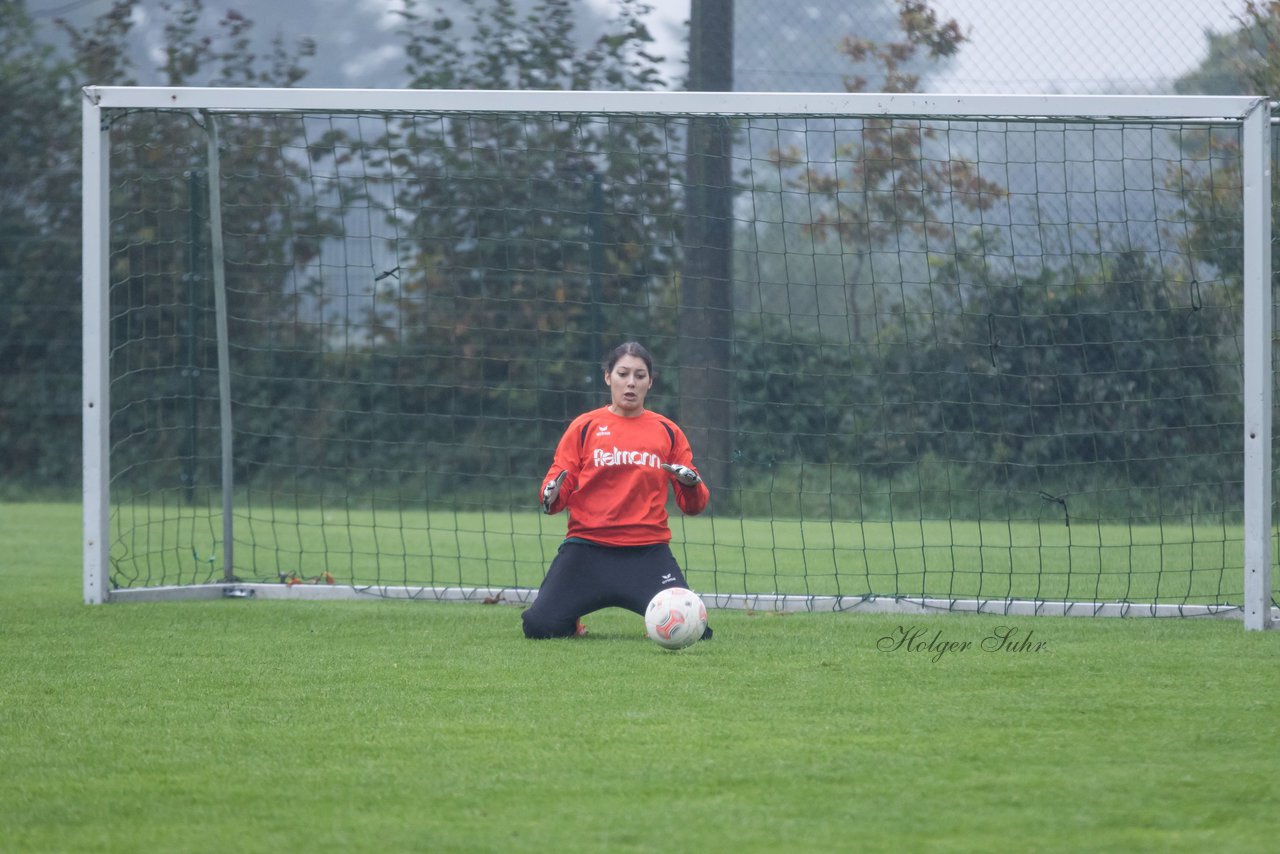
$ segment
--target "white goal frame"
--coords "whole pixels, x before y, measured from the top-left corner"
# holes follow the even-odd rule
[[[708,605],[743,608],[920,612],[941,610],[985,613],[1123,616],[1172,614],[1238,617],[1250,631],[1271,628],[1280,618],[1271,604],[1272,409],[1271,170],[1270,101],[1260,97],[1242,97],[646,92],[259,89],[89,86],[83,90],[83,594],[85,602],[230,595],[299,598],[357,598],[370,595],[439,599],[529,601],[534,591],[498,591],[475,588],[365,589],[243,584],[230,581],[231,536],[225,536],[226,583],[123,591],[109,591],[109,446],[108,227],[109,148],[104,109],[164,109],[197,112],[365,112],[388,111],[726,115],[844,115],[859,117],[982,120],[1167,120],[1185,123],[1207,122],[1240,126],[1243,143],[1244,215],[1243,419],[1244,607],[890,598],[713,595]],[[220,231],[215,222],[213,250],[216,256]],[[231,525],[231,512],[224,512],[224,525]],[[225,388],[222,407],[229,409]]]

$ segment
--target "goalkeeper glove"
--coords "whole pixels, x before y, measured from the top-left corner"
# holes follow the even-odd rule
[[[684,486],[689,487],[694,486],[703,481],[697,472],[690,468],[679,464],[672,464],[662,463],[661,468],[671,473],[675,480]]]
[[[557,499],[561,485],[568,472],[563,469],[555,478],[549,481],[544,485],[542,493],[542,502],[544,513],[551,514],[551,507]]]

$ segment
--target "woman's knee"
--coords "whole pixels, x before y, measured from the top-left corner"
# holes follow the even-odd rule
[[[557,619],[539,612],[534,606],[522,612],[522,624],[525,637],[531,639],[544,639],[570,637],[575,634],[577,621],[573,619]]]

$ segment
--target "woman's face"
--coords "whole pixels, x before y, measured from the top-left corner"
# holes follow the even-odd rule
[[[621,356],[604,378],[611,392],[611,411],[618,415],[629,416],[638,415],[644,411],[644,400],[653,380],[648,368],[641,358],[631,355]]]

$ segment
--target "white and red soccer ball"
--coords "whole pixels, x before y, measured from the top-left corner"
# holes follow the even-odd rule
[[[697,594],[685,588],[671,587],[662,590],[652,598],[645,611],[645,626],[648,637],[664,648],[672,650],[682,649],[691,645],[701,638],[707,626],[707,612],[705,604]]]

